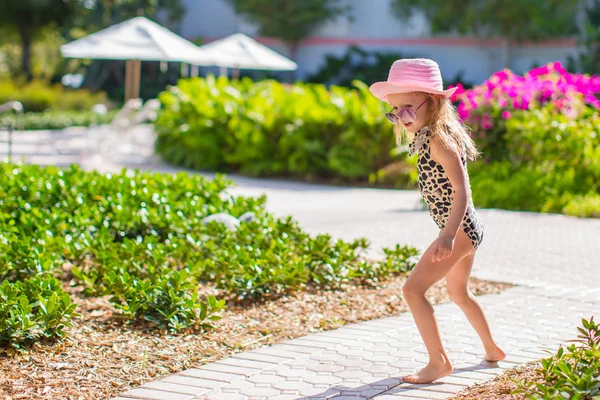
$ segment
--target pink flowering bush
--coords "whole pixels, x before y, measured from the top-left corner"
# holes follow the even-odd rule
[[[486,162],[505,159],[508,151],[503,137],[506,131],[506,123],[516,112],[533,110],[549,105],[555,113],[574,119],[581,115],[586,106],[600,110],[600,77],[567,72],[559,61],[532,70],[521,76],[507,70],[496,72],[485,82],[466,91],[460,84],[452,99],[456,103],[459,115],[473,131],[473,137],[483,152]]]

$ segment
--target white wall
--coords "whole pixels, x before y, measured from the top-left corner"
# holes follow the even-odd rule
[[[341,17],[323,26],[300,46],[297,59],[299,66],[297,75],[300,79],[318,70],[322,65],[327,54],[342,55],[351,44],[355,43],[362,48],[386,52],[397,52],[408,57],[427,57],[437,61],[444,77],[453,78],[460,72],[464,70],[463,79],[475,83],[482,82],[493,72],[503,68],[502,46],[495,43],[480,46],[468,38],[438,37],[433,38],[428,34],[429,28],[423,17],[415,17],[405,24],[394,17],[389,8],[389,0],[344,0],[345,4],[352,6],[353,22]],[[236,15],[228,4],[223,0],[182,0],[187,10],[181,25],[181,36],[191,39],[201,36],[211,39],[223,37],[239,31],[257,38],[257,29]],[[552,61],[559,60],[565,63],[569,54],[573,54],[577,51],[573,45],[558,42],[512,48],[510,68],[517,73],[522,73],[530,68],[532,64],[542,64]],[[282,44],[269,40],[268,46],[289,57],[288,49]]]

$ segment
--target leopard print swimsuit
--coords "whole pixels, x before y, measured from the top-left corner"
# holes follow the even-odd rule
[[[430,215],[441,230],[447,224],[455,192],[442,165],[431,158],[430,151],[430,132],[426,126],[416,133],[415,137],[409,146],[409,156],[419,152],[417,165],[418,173],[418,185],[422,196],[428,206]],[[472,202],[473,197],[469,196],[467,209],[461,224],[461,229],[466,233],[473,243],[473,252],[476,251],[483,239],[484,233],[484,225]],[[467,171],[467,160],[464,151],[460,158],[464,167]],[[467,172],[467,184],[470,184]]]

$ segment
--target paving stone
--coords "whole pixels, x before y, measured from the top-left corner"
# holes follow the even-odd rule
[[[260,373],[252,376],[248,377],[248,381],[251,382],[258,383],[256,384],[263,383],[268,383],[272,384],[278,382],[283,381],[286,379],[284,377],[277,375],[267,375]]]
[[[306,369],[293,369],[288,367],[286,368],[282,368],[277,370],[277,375],[288,378],[295,377],[299,377],[297,378],[308,376],[316,375],[315,367],[309,367]],[[337,369],[343,369],[343,367],[338,366]],[[330,368],[335,368],[335,365],[331,365]]]
[[[296,339],[289,341],[286,342],[286,344],[293,345],[301,346],[312,347],[319,349],[327,349],[331,347],[331,342],[326,342],[311,340],[302,338],[300,339]]]
[[[228,357],[227,359],[217,361],[213,364],[218,364],[231,365],[251,369],[260,370],[272,367],[276,365],[276,364],[269,362],[254,360],[245,359],[232,357]]]
[[[141,399],[166,400],[187,400],[192,399],[196,396],[193,395],[177,393],[148,389],[141,388],[137,388],[123,393],[123,396],[132,398]]]
[[[300,389],[299,391],[299,395],[309,397],[307,396],[320,397],[324,397],[326,392],[327,392],[327,388],[321,388],[309,386],[304,382],[306,386]]]
[[[346,356],[335,353],[331,354],[323,353],[315,353],[317,354],[312,354],[308,357],[313,360],[318,361],[326,361],[337,362],[342,360],[346,360],[347,358]]]
[[[361,378],[369,376],[372,376],[369,372],[365,371],[355,370],[351,370],[343,369],[345,370],[334,372],[333,375],[339,377],[346,379],[349,378]]]
[[[334,351],[338,354],[341,355],[348,357],[364,357],[369,356],[374,354],[370,351],[360,350],[353,350],[345,348],[339,348]]]
[[[360,368],[363,370],[370,373],[374,376],[379,376],[384,375],[386,376],[392,374],[396,374],[400,372],[402,370],[399,368],[394,367],[387,365],[372,365],[366,367]]]
[[[232,393],[225,393],[218,392],[214,393],[211,393],[207,395],[200,396],[200,400],[248,400],[248,396],[240,394]]]
[[[290,358],[286,357],[281,357],[273,355],[264,354],[258,353],[252,351],[242,353],[238,353],[228,358],[231,359],[245,359],[253,361],[267,362],[272,364],[277,365],[290,360]]]
[[[207,364],[196,367],[197,369],[202,370],[218,372],[229,374],[239,375],[238,378],[242,376],[249,376],[261,371],[261,369],[253,368],[249,368],[232,365],[217,362],[213,363]]]
[[[425,385],[421,385],[422,389],[420,390],[438,392],[451,393],[455,393],[459,392],[464,389],[464,385],[457,385],[449,383],[436,383],[438,384]]]
[[[264,354],[270,356],[274,356],[287,359],[287,361],[295,359],[304,356],[304,354],[299,353],[295,351],[294,352],[286,350],[279,345],[266,348],[253,349],[253,352],[259,354]]]
[[[197,395],[207,393],[213,389],[193,386],[184,385],[166,381],[156,381],[152,382],[148,382],[140,387],[144,389],[155,390],[160,390],[170,392],[193,395]]]
[[[447,393],[441,392],[428,391],[419,389],[394,388],[384,394],[390,394],[396,396],[399,398],[405,397],[408,398],[433,399],[445,399],[451,396]]]
[[[226,382],[187,376],[180,375],[174,374],[162,379],[162,381],[191,386],[214,389],[224,385]]]
[[[219,389],[220,391],[230,393],[237,393],[241,391],[242,390],[240,389],[257,387],[255,383],[253,381],[238,379],[240,380],[237,380],[222,386]]]
[[[464,387],[471,386],[474,382],[475,384],[474,379],[476,381],[478,380],[465,376],[454,375],[450,375],[445,377],[444,377],[437,380],[437,382],[442,383],[451,383],[449,384],[464,386]]]
[[[234,380],[241,378],[239,375],[230,374],[221,372],[210,371],[202,369],[189,369],[178,373],[181,375],[216,380],[224,382],[230,382]]]
[[[335,361],[335,364],[338,365],[345,367],[351,367],[364,369],[366,367],[371,366],[374,364],[372,362],[366,359],[350,359],[346,358],[346,359]]]
[[[369,355],[362,357],[363,360],[372,361],[372,362],[379,361],[388,362],[388,363],[397,361],[400,359],[397,357],[389,355],[374,354],[369,356]]]
[[[336,396],[335,399],[340,400],[365,400],[365,398],[364,397],[354,396],[347,396],[339,395],[341,396]]]
[[[273,388],[259,388],[255,387],[253,388],[245,388],[241,389],[240,394],[242,394],[248,396],[261,396],[266,397],[273,396],[281,394],[280,391]]]
[[[340,377],[330,375],[316,375],[312,376],[307,376],[302,378],[303,381],[311,384],[315,386],[321,387],[323,385],[330,385],[328,386],[336,385],[344,380]]]
[[[300,357],[322,350],[321,348],[305,346],[305,345],[282,344],[280,346],[279,344],[279,349],[292,353],[296,353],[298,357]]]
[[[318,363],[320,364],[308,366],[307,369],[311,371],[318,372],[330,372],[332,373],[344,370],[344,368],[342,365],[334,364]]]

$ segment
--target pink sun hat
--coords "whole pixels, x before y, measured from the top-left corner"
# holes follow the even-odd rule
[[[421,58],[413,59],[400,59],[395,61],[391,67],[387,81],[376,82],[371,85],[369,89],[373,95],[383,101],[388,102],[388,95],[395,93],[423,92],[440,95],[448,98],[458,89],[455,87],[444,91],[441,73],[438,64],[433,60]]]

